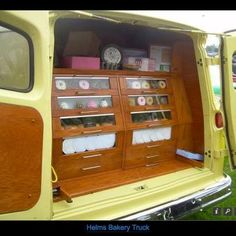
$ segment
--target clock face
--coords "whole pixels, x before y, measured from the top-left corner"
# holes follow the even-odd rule
[[[108,62],[106,63],[119,64],[121,62],[122,56],[121,52],[118,47],[114,46],[108,46],[103,49],[102,57],[103,61]]]

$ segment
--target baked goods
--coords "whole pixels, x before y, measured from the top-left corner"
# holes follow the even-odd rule
[[[158,83],[158,87],[163,89],[166,88],[166,82],[164,81],[159,81]]]
[[[141,96],[137,98],[137,101],[138,105],[143,106],[147,103],[146,102],[145,97]]]
[[[69,104],[65,102],[61,102],[59,106],[60,106],[61,109],[70,109],[69,105],[67,105]]]
[[[141,87],[144,89],[150,89],[150,83],[148,81],[144,81],[141,83]]]
[[[133,81],[131,86],[133,90],[134,89],[140,89],[141,87],[141,83],[138,81]]]
[[[129,106],[136,106],[136,103],[135,98],[131,97],[128,98]]]
[[[161,96],[160,99],[160,103],[163,104],[168,104],[168,101],[167,96]]]
[[[89,100],[87,106],[87,108],[97,108],[98,106],[95,100]]]
[[[80,80],[79,83],[80,88],[83,89],[89,89],[90,85],[89,87],[89,82],[85,80]]]
[[[56,88],[59,90],[65,90],[66,88],[66,82],[62,80],[56,80]]]
[[[154,99],[153,101],[153,97],[150,96],[146,98],[146,101],[147,105],[150,105],[148,106],[153,105]]]

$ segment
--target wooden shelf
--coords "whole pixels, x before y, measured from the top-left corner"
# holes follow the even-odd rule
[[[59,181],[59,185],[62,190],[63,194],[62,197],[55,197],[54,200],[57,201],[62,200],[66,200],[64,193],[67,193],[68,199],[95,192],[100,191],[114,187],[139,181],[150,178],[159,176],[189,168],[193,166],[191,163],[187,163],[176,159],[171,159],[173,160],[164,162],[157,166],[149,167],[143,167],[135,168],[124,170],[121,169],[113,171],[109,171],[82,177],[70,179]]]

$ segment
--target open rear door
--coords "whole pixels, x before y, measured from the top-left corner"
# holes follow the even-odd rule
[[[50,199],[52,198],[51,185],[51,102],[51,83],[49,77],[50,73],[49,37],[48,14],[46,11],[2,11],[0,14],[0,121],[0,190],[1,194],[0,201],[0,219],[50,219]]]
[[[225,112],[226,128],[226,134],[230,151],[230,155],[231,167],[236,170],[236,31],[230,35],[223,37],[222,58],[222,77],[223,99]]]

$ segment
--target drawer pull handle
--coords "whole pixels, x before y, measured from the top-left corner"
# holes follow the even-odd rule
[[[95,154],[93,155],[89,155],[81,157],[85,159],[90,158],[102,156],[102,154]]]
[[[148,145],[145,147],[149,148],[153,148],[161,146],[162,145],[156,144],[158,145]]]
[[[98,166],[94,166],[82,168],[83,171],[94,169],[100,168],[102,166],[96,165]]]
[[[155,163],[151,164],[147,164],[144,166],[149,167],[155,166],[160,164],[158,163]]]
[[[160,126],[160,124],[149,124],[148,127],[155,127]]]
[[[142,93],[144,94],[148,94],[155,93],[155,91],[147,91],[143,90]]]
[[[158,157],[160,155],[156,154],[158,155],[146,156],[147,159],[155,158],[153,157]]]
[[[93,130],[89,131],[84,131],[81,133],[85,134],[89,134],[98,133],[102,132],[102,130]]]
[[[75,94],[78,95],[93,95],[97,93],[93,92],[88,92],[76,91]]]
[[[96,110],[94,111],[82,111],[79,113],[84,114],[91,114],[100,112]]]
[[[155,108],[151,107],[146,107],[145,110],[153,110]],[[161,105],[154,105],[160,107],[161,109]]]

